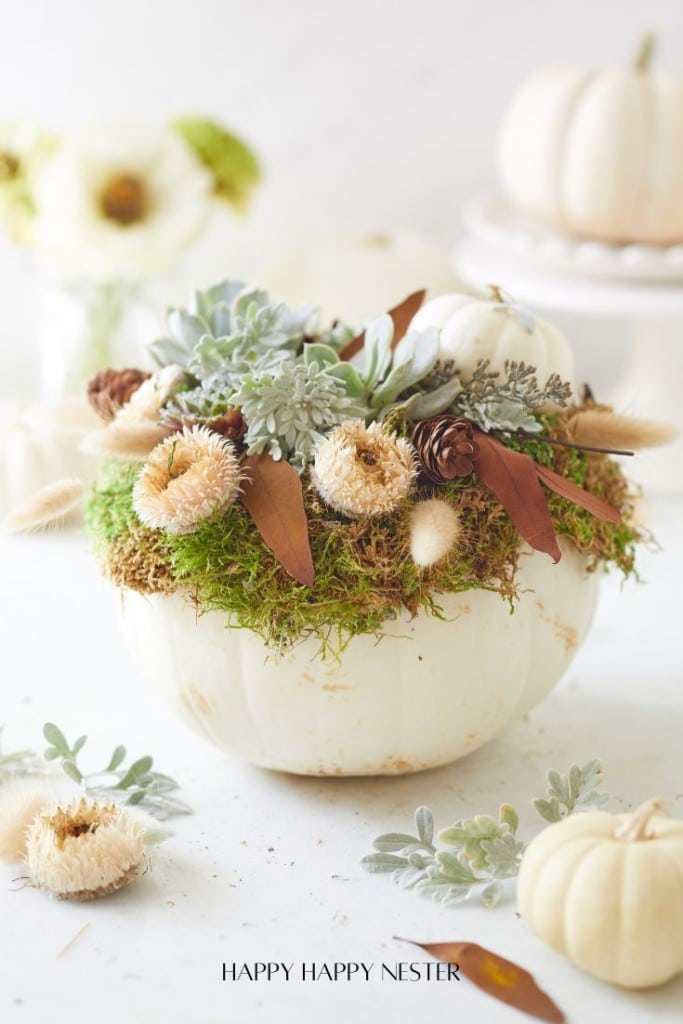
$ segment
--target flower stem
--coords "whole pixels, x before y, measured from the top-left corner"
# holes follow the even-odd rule
[[[649,71],[651,62],[656,46],[656,37],[652,32],[648,32],[643,35],[633,63],[633,70],[638,73],[646,73]]]
[[[627,820],[614,831],[614,838],[628,842],[641,841],[653,837],[646,832],[652,816],[664,810],[662,798],[651,798],[642,804],[629,816]]]

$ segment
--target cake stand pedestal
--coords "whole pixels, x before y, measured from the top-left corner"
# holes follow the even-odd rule
[[[554,259],[546,238],[547,259],[543,260],[543,249],[519,231],[514,235],[500,231],[497,238],[485,237],[470,225],[470,233],[455,246],[454,263],[457,274],[474,290],[483,290],[490,282],[502,285],[520,301],[567,329],[571,340],[582,333],[593,340],[593,349],[581,370],[590,378],[593,361],[599,362],[601,337],[616,345],[610,364],[614,369],[597,397],[610,402],[619,412],[679,424],[683,405],[683,279],[670,274],[665,281],[652,280],[643,269],[638,275],[623,267],[615,267],[614,277],[608,275],[604,258],[596,274],[580,258],[573,273],[568,244],[563,245],[562,263]],[[666,447],[638,452],[636,459],[628,459],[628,476],[657,496],[683,494],[683,434]],[[609,252],[617,247],[593,247],[592,252],[609,259]],[[594,243],[575,243],[576,254],[583,252]]]

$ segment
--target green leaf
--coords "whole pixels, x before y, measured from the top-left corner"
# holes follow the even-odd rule
[[[75,742],[72,749],[72,753],[75,757],[80,751],[83,747],[87,741],[87,735],[81,735]]]
[[[64,759],[62,763],[62,768],[65,774],[75,782],[80,784],[83,780],[82,774],[74,762],[68,759]]]
[[[336,377],[344,383],[347,395],[353,398],[363,398],[366,393],[366,388],[358,371],[351,363],[345,362],[340,362],[332,366],[326,367],[326,373],[330,376]]]
[[[132,764],[118,784],[116,788],[123,789],[127,789],[132,785],[138,783],[151,769],[153,762],[153,758],[149,756],[144,756]]]
[[[319,368],[327,370],[335,365],[341,363],[339,357],[335,350],[329,346],[318,343],[309,343],[304,346],[304,362],[308,365],[315,362]]]
[[[361,859],[360,863],[364,870],[370,873],[387,873],[393,871],[399,867],[408,867],[408,859],[391,853],[379,853],[367,855]]]
[[[532,801],[533,807],[542,818],[547,821],[553,823],[559,821],[561,817],[559,805],[555,799],[547,800],[541,798],[537,798]]]
[[[69,753],[69,745],[64,735],[58,727],[54,723],[48,722],[43,725],[43,737],[50,743],[61,753],[65,754]]]
[[[116,770],[123,761],[126,754],[126,750],[125,746],[119,745],[114,749],[109,762],[104,772],[112,772]]]
[[[502,804],[499,810],[499,820],[501,824],[506,824],[510,830],[512,834],[516,833],[519,826],[519,815],[515,808],[508,804]]]
[[[424,806],[419,806],[415,813],[415,822],[419,838],[426,846],[431,847],[433,841],[434,827],[434,822],[432,813],[428,807]]]
[[[501,898],[503,890],[499,881],[495,880],[482,889],[480,896],[483,904],[489,909],[497,906]]]
[[[376,849],[385,852],[393,852],[401,850],[407,847],[416,846],[416,837],[401,833],[388,833],[380,836],[374,840],[373,845]]]

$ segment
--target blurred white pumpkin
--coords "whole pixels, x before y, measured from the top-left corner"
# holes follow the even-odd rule
[[[320,308],[324,325],[336,317],[353,326],[358,325],[397,304],[409,294],[424,287],[434,294],[459,287],[459,283],[452,269],[449,253],[429,240],[407,231],[365,231],[342,229],[300,244],[282,253],[272,262],[259,270],[258,278],[273,296],[294,305],[310,303]]]
[[[572,350],[566,336],[551,323],[534,315],[529,309],[518,303],[502,289],[492,286],[490,299],[485,299],[469,294],[449,294],[440,296],[425,304],[411,321],[410,329],[423,330],[433,326],[440,329],[440,360],[445,361],[452,360],[463,378],[468,380],[480,359],[489,360],[491,370],[503,372],[505,360],[521,361],[536,368],[539,383],[543,384],[553,372],[573,385],[574,361]]]
[[[449,762],[475,750],[537,704],[563,675],[590,626],[598,597],[599,573],[586,573],[586,561],[569,542],[560,537],[563,559],[556,565],[545,555],[523,547],[515,577],[520,592],[513,616],[502,597],[483,589],[438,597],[445,619],[423,613],[386,622],[381,640],[372,634],[353,637],[337,661],[320,659],[318,642],[309,637],[278,658],[250,629],[226,628],[226,614],[211,611],[198,616],[190,598],[180,594],[166,596],[124,591],[118,604],[128,645],[147,680],[195,730],[221,748],[263,767],[309,775],[384,775],[414,772]]]
[[[73,397],[57,401],[34,404],[15,404],[0,410],[0,515],[4,515],[47,485],[61,478],[79,478],[90,482],[96,475],[97,463],[94,458],[79,451],[79,445],[84,436],[102,424],[84,398]]]
[[[541,68],[524,81],[513,97],[502,124],[498,141],[498,171],[503,190],[514,208],[575,235],[621,243],[673,244],[683,240],[683,78],[649,72],[652,41],[648,37],[632,67],[577,68]]]

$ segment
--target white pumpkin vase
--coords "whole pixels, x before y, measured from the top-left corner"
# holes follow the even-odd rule
[[[562,561],[555,566],[546,555],[524,549],[516,578],[521,592],[513,614],[499,595],[482,590],[439,597],[446,621],[421,612],[413,621],[406,617],[386,624],[381,641],[371,634],[352,639],[338,662],[319,658],[319,642],[309,639],[277,658],[251,630],[226,628],[225,614],[210,612],[198,617],[190,599],[177,594],[144,596],[127,590],[120,603],[124,633],[130,650],[150,684],[192,728],[221,748],[257,765],[286,772],[317,776],[389,775],[414,772],[448,763],[476,750],[541,701],[564,674],[591,624],[598,596],[599,576],[587,573],[585,560],[564,541]]]
[[[347,418],[316,440],[303,478],[286,459],[249,451],[250,391],[230,399],[248,433],[237,435],[247,452],[242,457],[224,432],[226,418],[172,432],[151,452],[140,474],[106,479],[91,510],[104,521],[98,535],[108,570],[121,589],[120,611],[127,644],[144,676],[190,726],[222,749],[266,768],[309,775],[388,775],[420,771],[466,756],[538,704],[563,675],[589,630],[596,605],[600,577],[594,557],[580,553],[559,527],[558,551],[540,541],[538,517],[528,535],[517,522],[519,541],[510,601],[486,587],[512,566],[515,541],[499,505],[475,555],[465,531],[481,520],[466,508],[470,483],[498,494],[483,465],[482,448],[527,477],[534,460],[510,452],[485,429],[454,414],[453,385],[466,387],[482,358],[506,380],[506,359],[537,368],[538,382],[572,379],[572,354],[564,335],[496,288],[490,298],[445,294],[421,308],[391,354],[392,317],[383,315],[367,329],[365,356],[378,367],[387,404],[404,391],[405,380],[418,361],[451,377],[444,387],[429,382],[423,394],[445,405],[416,418],[420,426],[400,439],[384,419]],[[381,611],[376,621],[343,603],[358,585],[356,545],[367,544],[373,572],[381,563],[394,591],[376,590]],[[467,461],[450,476],[430,476],[419,431],[431,442],[443,421],[448,429],[465,432],[471,441],[445,440],[446,450]],[[121,540],[133,567],[109,543],[123,518],[109,516],[114,486],[125,487],[137,519]],[[281,565],[268,559],[265,582],[258,581],[247,551],[256,528]],[[253,593],[257,608],[273,607],[272,618],[247,616],[255,631],[241,626],[232,594]],[[294,637],[278,622],[284,569],[300,586],[292,590]],[[508,554],[492,568],[459,567],[460,551],[478,560],[495,551],[498,537]],[[240,291],[227,282],[200,296],[206,310],[214,299],[240,303]],[[223,483],[222,472],[231,489],[218,519],[207,488]],[[145,540],[138,529],[164,530],[173,555],[160,556],[156,540]],[[218,600],[202,591],[204,566],[212,582],[232,581]],[[371,507],[372,494],[388,495],[388,479],[405,483],[388,505]],[[117,415],[111,430],[143,406],[139,391]],[[203,481],[199,506],[189,504],[191,477]],[[337,596],[315,577],[340,572]],[[169,326],[194,326],[192,316],[173,312]],[[203,444],[204,462],[192,463],[186,453]],[[400,559],[414,559],[404,581],[399,580]],[[324,606],[337,607],[338,621],[322,618]],[[429,613],[425,596],[432,594],[440,613]],[[349,640],[337,649],[335,624]],[[430,521],[442,532],[427,537],[424,524]],[[324,345],[315,345],[316,357],[332,357]],[[262,520],[264,507],[277,510],[275,519]],[[332,649],[321,650],[329,624]],[[344,379],[359,380],[347,361]],[[562,395],[548,384],[538,395]],[[284,522],[286,542],[273,542]],[[295,511],[287,518],[279,494]],[[180,565],[189,550],[198,561]],[[140,544],[152,545],[145,562]],[[392,373],[403,383],[392,392]],[[141,387],[157,392],[154,378]],[[487,509],[485,497],[471,507]],[[439,489],[460,476],[463,483]],[[346,626],[351,613],[358,632]],[[304,629],[310,601],[310,630]],[[468,464],[466,451],[481,462]],[[359,350],[340,355],[340,364]],[[272,638],[268,646],[256,629]]]
[[[650,72],[652,40],[647,38],[632,66],[610,66],[601,68],[551,67],[540,69],[527,78],[515,93],[504,118],[498,140],[498,172],[503,191],[514,208],[570,234],[617,243],[675,244],[683,241],[683,78]]]

